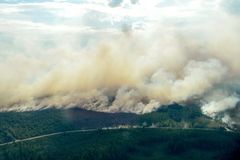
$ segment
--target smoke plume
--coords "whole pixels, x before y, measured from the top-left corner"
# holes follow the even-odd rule
[[[0,95],[1,109],[36,109],[53,106],[58,107],[62,107],[79,106],[88,109],[119,112],[117,111],[141,113],[150,112],[156,109],[162,105],[174,102],[182,102],[196,98],[203,98],[205,93],[213,89],[222,82],[228,80],[235,75],[235,64],[231,65],[221,60],[221,54],[219,55],[212,50],[206,51],[210,53],[198,53],[200,47],[191,44],[191,39],[184,38],[184,44],[177,38],[165,32],[157,42],[143,44],[143,40],[139,41],[140,35],[117,35],[118,38],[105,41],[83,50],[78,53],[72,53],[62,54],[57,52],[50,57],[45,57],[41,59],[19,55],[8,57],[5,61],[1,63],[1,75],[5,75],[1,78]],[[214,107],[220,105],[216,110],[220,111],[233,105],[237,102],[236,97],[232,98],[227,98],[219,102],[207,104],[203,106],[203,111],[207,113],[208,107],[212,113]],[[227,48],[227,44],[219,47]],[[224,105],[229,102],[232,105]]]
[[[68,47],[61,49],[61,47],[48,50],[41,56],[22,54],[11,54],[0,59],[0,110],[34,110],[51,107],[67,108],[76,106],[91,110],[110,112],[131,112],[140,114],[154,111],[162,105],[173,103],[173,102],[182,103],[193,100],[198,101],[202,108],[203,113],[213,117],[225,111],[235,109],[239,99],[239,90],[240,62],[239,58],[240,50],[239,21],[234,17],[223,14],[222,16],[213,17],[212,21],[198,26],[194,26],[184,28],[160,24],[148,31],[129,31],[126,33],[105,33],[104,38],[101,38],[76,51]],[[31,52],[35,52],[36,48],[33,47]],[[225,115],[225,120],[230,119]]]

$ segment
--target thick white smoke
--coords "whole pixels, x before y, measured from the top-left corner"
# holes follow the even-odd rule
[[[239,32],[240,24],[236,17],[225,14],[221,14],[216,16],[210,17],[210,20],[203,24],[183,27],[166,24],[156,24],[154,31],[150,30],[140,31],[129,31],[126,33],[107,33],[101,38],[101,41],[96,40],[85,47],[77,50],[67,47],[63,50],[57,47],[48,51],[41,56],[34,54],[30,55],[18,53],[5,56],[0,58],[0,110],[34,110],[42,108],[51,107],[67,108],[70,107],[80,107],[93,110],[111,112],[132,112],[141,114],[153,111],[165,104],[176,102],[183,103],[190,100],[199,100],[202,105],[202,112],[213,117],[220,113],[230,109],[234,109],[239,101],[239,90],[232,88],[232,83],[239,87],[240,65],[239,55],[240,53],[240,39]],[[39,51],[39,48],[31,47],[31,52]],[[226,90],[228,94],[221,94]],[[40,52],[45,52],[43,48]]]
[[[161,38],[157,41],[153,43],[145,41],[144,37],[137,33],[130,35],[117,35],[115,39],[108,39],[101,43],[75,53],[62,54],[57,52],[50,57],[39,58],[20,55],[6,58],[1,64],[1,75],[6,75],[1,78],[0,94],[2,110],[7,109],[23,110],[44,108],[45,107],[69,107],[78,106],[83,108],[101,111],[145,113],[153,111],[162,105],[174,102],[182,102],[197,98],[203,97],[206,92],[213,89],[216,85],[229,78],[227,71],[231,72],[228,65],[209,53],[200,55],[196,53],[200,47],[193,45],[192,47],[190,37],[184,37],[185,42],[183,45],[173,34],[167,33],[160,33]],[[228,105],[221,107],[215,110],[228,109]],[[210,108],[215,108],[216,104],[210,103]],[[209,108],[208,105],[203,107],[204,112]],[[184,49],[190,45],[191,49]],[[56,54],[60,54],[59,58]]]
[[[203,113],[204,113],[213,117],[214,117],[219,113],[224,111],[228,109],[232,109],[235,108],[235,107],[240,100],[239,97],[233,96],[228,96],[230,97],[225,97],[222,99],[218,101],[212,101],[208,103],[203,105],[202,108]]]
[[[239,117],[237,116],[239,113],[238,107],[237,107],[240,101],[240,99],[239,95],[235,94],[233,89],[226,88],[225,90],[226,91],[217,89],[212,91],[209,93],[204,97],[204,101],[202,106],[201,109],[203,113],[213,118],[221,119],[225,124],[226,122],[229,126],[238,125],[239,123]],[[231,112],[235,114],[230,116]]]

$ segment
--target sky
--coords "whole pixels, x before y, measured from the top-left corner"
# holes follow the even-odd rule
[[[0,110],[34,110],[46,107],[65,107],[78,106],[88,109],[111,112],[132,112],[140,114],[153,111],[162,105],[175,102],[184,103],[191,101],[197,101],[204,113],[214,117],[224,112],[221,118],[236,123],[240,118],[235,115],[231,118],[229,111],[240,110],[237,106],[240,100],[240,63],[238,59],[240,52],[240,38],[239,34],[240,28],[240,0],[123,0],[0,0]]]
[[[29,50],[26,44],[21,44],[21,42],[29,40],[27,43],[34,43],[34,37],[38,37],[42,46],[47,48],[54,47],[56,37],[66,37],[61,40],[66,44],[70,41],[73,48],[77,48],[80,46],[85,46],[88,42],[90,40],[96,39],[106,32],[111,33],[118,32],[122,30],[149,31],[157,26],[162,25],[169,27],[196,27],[205,23],[209,23],[209,19],[213,18],[214,20],[218,13],[218,12],[225,13],[234,16],[239,16],[240,1],[236,0],[183,0],[179,1],[175,0],[149,0],[147,1],[141,0],[71,0],[0,0],[0,44],[2,48],[1,55],[5,55],[14,54],[16,49],[19,51],[23,49],[22,53],[29,54],[27,50]],[[75,33],[74,37],[70,36]],[[13,45],[15,47],[9,47]]]

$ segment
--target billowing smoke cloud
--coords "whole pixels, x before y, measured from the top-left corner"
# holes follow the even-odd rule
[[[0,58],[0,110],[34,110],[42,108],[53,107],[65,108],[77,106],[83,108],[93,110],[111,112],[132,112],[141,114],[153,111],[162,105],[175,102],[182,103],[193,100],[200,104],[203,112],[208,115],[214,117],[226,111],[235,110],[239,100],[239,90],[240,62],[238,58],[240,51],[239,21],[236,17],[225,14],[219,14],[222,16],[210,17],[209,21],[198,26],[192,25],[183,27],[172,25],[166,22],[164,25],[158,24],[153,30],[137,31],[128,30],[128,33],[105,33],[104,38],[101,37],[101,43],[97,40],[76,51],[71,48],[67,47],[63,50],[56,48],[50,50],[46,50],[45,56],[21,54],[14,54]],[[226,122],[233,121],[230,112],[221,119]],[[35,48],[32,48],[31,52],[35,52]]]
[[[240,100],[238,97],[234,96],[228,96],[230,97],[225,97],[222,99],[216,102],[217,101],[211,101],[211,102],[206,104],[202,106],[203,113],[204,113],[213,117],[214,117],[219,113],[225,111],[225,110],[235,108],[235,107]]]
[[[223,90],[221,90],[217,89],[212,91],[208,94],[204,98],[203,106],[201,108],[203,113],[213,118],[219,119],[228,124],[228,125],[233,127],[236,126],[239,128],[239,106],[240,98],[231,88],[230,92],[228,87],[227,89]]]
[[[156,42],[144,44],[145,40],[140,34],[131,35],[119,35],[113,40],[108,39],[100,44],[93,45],[94,47],[82,50],[78,53],[60,53],[58,51],[50,57],[39,58],[20,55],[11,56],[1,63],[1,75],[5,75],[1,78],[1,109],[15,109],[19,110],[36,109],[47,107],[67,107],[78,106],[88,109],[115,112],[127,112],[144,113],[153,111],[162,105],[174,102],[184,102],[192,99],[204,97],[205,93],[210,90],[214,90],[214,86],[229,78],[227,72],[231,66],[229,66],[213,55],[197,55],[198,46],[190,46],[191,48],[186,48],[191,44],[190,39],[185,39],[184,45],[173,34],[165,33],[161,33],[162,38]],[[212,112],[218,112],[233,106],[237,101],[233,98],[214,103],[206,104],[203,108],[204,113]],[[230,105],[226,105],[229,101]]]

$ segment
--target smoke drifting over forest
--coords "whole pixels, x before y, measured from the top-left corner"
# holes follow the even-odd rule
[[[216,17],[211,17],[207,23],[196,25],[189,27],[178,27],[167,24],[157,23],[149,30],[141,30],[133,31],[130,29],[112,33],[104,33],[104,38],[90,42],[84,47],[74,50],[68,46],[63,49],[61,38],[56,38],[54,41],[57,47],[46,52],[43,57],[37,54],[28,55],[26,54],[11,54],[3,56],[0,60],[0,110],[15,110],[19,111],[28,110],[35,110],[48,107],[67,108],[76,106],[91,110],[110,112],[131,112],[141,114],[154,111],[162,105],[169,104],[174,102],[183,104],[190,101],[198,104],[202,109],[203,113],[213,117],[221,114],[224,121],[236,123],[229,112],[236,109],[239,101],[240,67],[240,62],[239,58],[240,50],[239,21],[237,17],[219,13]],[[44,49],[33,46],[29,48],[28,52],[44,52]],[[33,45],[27,39],[25,45]],[[37,40],[33,41],[38,44]],[[74,37],[78,35],[70,35]]]

